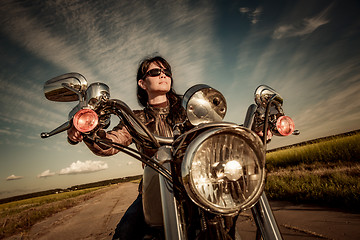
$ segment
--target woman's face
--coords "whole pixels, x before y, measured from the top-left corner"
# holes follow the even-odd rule
[[[138,82],[139,86],[145,90],[148,94],[149,98],[155,97],[161,95],[163,95],[170,91],[171,87],[171,77],[167,76],[164,72],[163,70],[162,70],[158,76],[151,76],[148,74],[143,78],[145,79],[140,79]],[[158,66],[157,64],[153,62],[149,66],[148,70],[145,72],[148,72],[153,69],[165,69],[162,65]]]

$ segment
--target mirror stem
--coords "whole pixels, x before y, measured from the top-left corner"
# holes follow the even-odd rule
[[[77,94],[79,99],[80,103],[83,103],[84,102],[84,98],[82,94],[80,93],[82,92],[80,92],[74,88],[70,86],[66,83],[63,83],[62,86],[67,89]]]

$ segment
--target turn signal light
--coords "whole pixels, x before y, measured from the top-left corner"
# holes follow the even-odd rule
[[[295,126],[294,122],[290,117],[286,116],[282,116],[278,118],[276,125],[276,127],[279,133],[283,136],[287,136],[293,133],[294,132]]]
[[[84,133],[92,131],[98,124],[98,117],[96,113],[93,110],[89,109],[82,109],[75,114],[73,118],[73,123],[76,129],[81,132]]]

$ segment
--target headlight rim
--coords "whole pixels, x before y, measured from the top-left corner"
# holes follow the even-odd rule
[[[238,126],[236,127],[214,127],[203,132],[196,136],[194,140],[190,143],[185,152],[181,168],[182,181],[190,199],[198,206],[210,212],[225,215],[232,215],[240,211],[250,208],[256,203],[263,191],[265,184],[265,148],[259,136],[252,131],[242,126]],[[201,145],[205,141],[210,137],[219,134],[223,134],[227,132],[234,134],[239,134],[246,142],[256,155],[260,169],[260,179],[256,189],[244,202],[241,206],[234,208],[223,208],[208,204],[209,201],[204,200],[202,196],[199,196],[194,188],[194,184],[191,175],[191,167],[192,161],[197,150]]]

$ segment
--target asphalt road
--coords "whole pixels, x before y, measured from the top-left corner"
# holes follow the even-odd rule
[[[111,239],[117,224],[128,207],[137,196],[137,184],[133,183],[123,183],[116,186],[112,186],[110,190],[87,201],[75,207],[59,213],[33,226],[31,230],[25,235],[20,235],[14,236],[8,239],[65,239],[69,240],[76,239]],[[353,214],[315,206],[306,205],[302,206],[281,202],[270,202],[284,239],[288,240],[309,239],[360,239],[360,214]],[[252,219],[250,212],[245,212],[240,215],[237,225],[242,240],[255,239],[255,235],[256,227]]]

